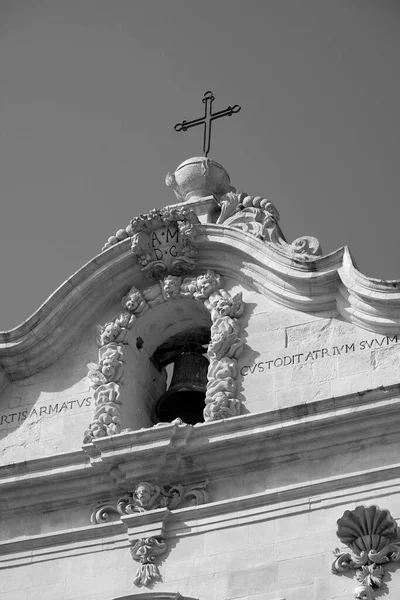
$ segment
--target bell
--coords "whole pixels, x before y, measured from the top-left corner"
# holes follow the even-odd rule
[[[169,388],[166,392],[162,394],[156,404],[155,411],[157,418],[162,422],[170,422],[179,417],[186,423],[193,425],[199,422],[204,422],[203,412],[205,405],[205,397],[207,381],[208,359],[199,352],[191,351],[183,351],[175,360],[173,374]]]

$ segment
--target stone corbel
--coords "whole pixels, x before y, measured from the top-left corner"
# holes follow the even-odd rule
[[[165,540],[165,527],[171,511],[166,507],[146,513],[122,516],[121,519],[128,531],[128,538],[131,545],[130,551],[133,559],[140,564],[133,580],[134,585],[151,586],[155,581],[159,581],[161,577],[158,567],[155,563],[158,556],[164,554],[167,550],[167,544]]]
[[[94,510],[91,517],[91,523],[96,524],[105,523],[116,517],[122,521],[127,530],[131,556],[139,565],[133,581],[135,585],[149,587],[162,578],[156,563],[157,558],[168,550],[165,531],[167,523],[171,516],[171,510],[187,504],[196,506],[208,502],[207,481],[189,485],[176,484],[171,486],[159,486],[143,481],[138,483],[132,493],[127,493],[114,504],[102,504]]]

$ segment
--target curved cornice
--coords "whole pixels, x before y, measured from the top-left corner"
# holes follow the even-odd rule
[[[357,270],[347,246],[323,257],[297,254],[238,230],[221,225],[207,224],[198,226],[196,241],[198,270],[215,269],[224,276],[233,278],[252,287],[272,300],[293,309],[316,313],[336,310],[344,319],[368,330],[380,333],[400,333],[400,280],[386,281],[366,277]],[[57,289],[33,315],[16,328],[0,333],[0,367],[9,379],[20,379],[33,374],[48,366],[61,356],[78,331],[88,323],[88,315],[100,314],[103,307],[124,294],[133,283],[139,287],[145,286],[148,279],[144,278],[137,261],[130,248],[131,240],[125,239],[92,259]]]

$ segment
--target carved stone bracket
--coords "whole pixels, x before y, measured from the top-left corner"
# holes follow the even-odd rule
[[[130,550],[132,558],[141,564],[140,565],[133,580],[134,585],[139,585],[150,586],[156,581],[161,580],[161,575],[155,562],[157,557],[167,551],[167,544],[163,538],[150,537],[137,540]]]
[[[170,515],[170,510],[189,505],[194,506],[209,502],[209,496],[206,490],[208,482],[185,486],[180,484],[168,486],[153,485],[148,482],[139,482],[132,493],[127,493],[117,501],[116,505],[110,504],[104,504],[94,510],[91,517],[92,524],[106,523],[113,514],[120,518],[128,529],[128,536],[131,546],[130,551],[132,557],[139,565],[133,581],[134,585],[149,587],[162,578],[155,560],[167,551],[168,547],[165,537],[165,527]]]
[[[233,295],[222,288],[222,277],[211,270],[197,276],[185,277],[170,275],[141,291],[133,286],[120,302],[125,310],[103,326],[97,326],[97,335],[96,340],[99,347],[99,363],[88,363],[88,377],[94,393],[95,409],[93,420],[84,434],[84,444],[94,439],[122,432],[121,409],[123,402],[123,373],[125,360],[124,356],[128,341],[128,331],[139,317],[149,310],[172,299],[193,299],[203,303],[210,313],[212,324],[210,341],[207,353],[209,364],[204,414],[205,421],[212,421],[239,415],[241,407],[240,399],[236,398],[238,369],[238,358],[243,349],[243,341],[239,338],[240,328],[239,320],[244,308],[241,292]]]
[[[259,196],[254,197],[249,196],[242,192],[229,191],[220,199],[221,212],[217,220],[217,224],[223,224],[226,226],[241,230],[245,232],[253,235],[264,241],[278,246],[286,252],[292,255],[295,254],[302,255],[303,260],[309,260],[314,256],[320,256],[322,252],[319,242],[316,238],[309,236],[299,237],[290,244],[287,243],[278,224],[280,216],[274,205],[268,200]]]
[[[338,521],[337,536],[343,544],[347,545],[350,551],[345,551],[338,549],[334,551],[335,559],[332,565],[332,573],[341,574],[350,570],[355,570],[356,578],[359,582],[354,591],[354,600],[375,600],[375,590],[382,588],[385,570],[382,565],[392,562],[400,562],[400,543],[397,524],[390,514],[388,510],[381,510],[375,505],[369,507],[359,506],[352,511],[346,511]]]

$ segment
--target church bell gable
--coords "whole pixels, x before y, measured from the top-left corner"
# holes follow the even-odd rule
[[[0,442],[2,449],[0,470],[1,566],[8,594],[18,589],[18,581],[40,572],[44,582],[72,580],[68,600],[80,598],[77,573],[84,573],[91,600],[126,600],[156,594],[158,598],[241,598],[275,600],[302,598],[376,598],[386,584],[391,592],[399,588],[397,527],[399,407],[400,305],[399,283],[374,280],[359,274],[346,247],[324,256],[318,239],[306,235],[288,243],[281,228],[279,212],[270,199],[237,191],[224,167],[206,156],[187,159],[165,178],[175,202],[135,217],[106,241],[98,255],[64,283],[30,319],[12,331],[0,333]]]

